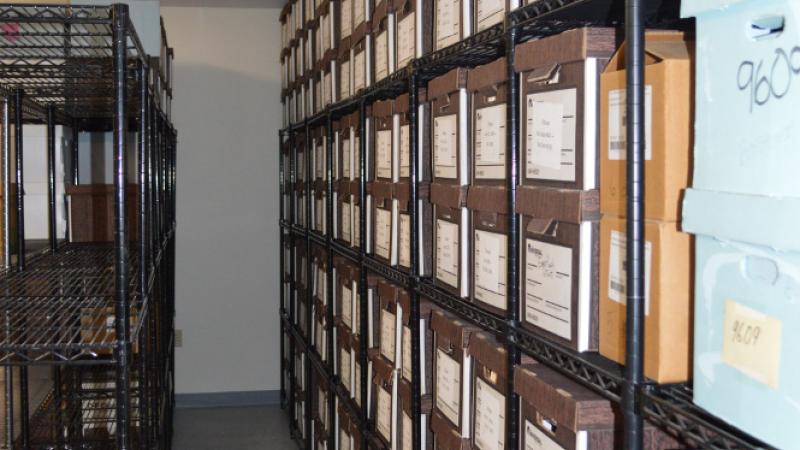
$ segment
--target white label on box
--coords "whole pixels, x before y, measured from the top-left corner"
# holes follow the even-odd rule
[[[381,80],[387,76],[389,72],[388,49],[388,31],[383,31],[376,36],[375,41],[375,74],[376,80]]]
[[[475,443],[477,448],[481,450],[504,450],[506,398],[481,378],[477,378],[475,389]]]
[[[535,95],[529,95],[527,106],[527,160],[526,171],[530,178],[537,176],[536,166],[550,169],[560,169],[562,161],[563,135],[563,121],[564,109],[562,104],[535,100]]]
[[[436,43],[436,49],[441,49],[457,42],[460,40],[461,0],[437,0],[436,5],[436,31],[435,35]]]
[[[459,261],[459,225],[445,220],[437,219],[436,224],[436,278],[454,287],[458,287]]]
[[[389,361],[394,362],[395,360],[396,324],[396,315],[382,308],[381,313],[381,324],[380,349],[381,355],[388,359]]]
[[[402,377],[411,382],[412,378],[412,352],[411,329],[406,326],[402,327],[403,336],[402,349],[401,347],[402,357]]]
[[[400,128],[399,142],[400,142],[399,156],[400,162],[400,177],[408,177],[410,170],[410,130],[409,125],[402,125]]]
[[[568,340],[572,338],[571,326],[572,320],[572,249],[568,247],[547,243],[532,239],[526,239],[525,308],[525,320],[530,323]]]
[[[340,85],[341,99],[345,99],[351,96],[350,81],[350,60],[346,61],[343,61],[340,66]]]
[[[415,19],[416,14],[412,13],[407,16],[398,22],[397,26],[398,40],[397,48],[398,68],[404,68],[416,55],[415,33],[416,17]]]
[[[781,358],[782,321],[769,316],[731,300],[725,300],[725,309],[722,352],[721,360],[726,364],[737,369],[749,377],[774,389],[778,389]]]
[[[351,211],[349,203],[343,202],[342,205],[341,217],[342,225],[342,234],[341,238],[346,242],[351,242]]]
[[[392,405],[391,394],[386,391],[383,387],[377,386],[377,430],[385,440],[391,443],[392,413]]]
[[[391,211],[380,208],[376,208],[375,225],[375,253],[380,256],[388,260],[391,255]]]
[[[339,433],[339,446],[338,450],[351,450],[351,448],[350,435],[345,432],[344,429],[340,428]]]
[[[439,348],[437,348],[436,379],[436,396],[435,407],[448,419],[454,424],[460,424],[461,369],[460,364]]]
[[[355,0],[353,8],[353,23],[356,27],[362,23],[365,19],[365,0]]]
[[[355,92],[357,92],[365,87],[366,87],[366,51],[361,51],[356,53],[355,52],[354,61],[355,66],[354,69],[354,84],[353,88]]]
[[[404,411],[402,414],[402,450],[413,450],[413,423],[411,418]]]
[[[341,290],[342,294],[341,302],[342,320],[347,326],[353,329],[352,316],[352,312],[353,307],[352,300],[352,290],[345,286],[342,286]]]
[[[453,114],[434,118],[434,138],[433,145],[435,177],[457,179],[457,165],[458,143],[457,133],[458,119],[457,114]]]
[[[398,264],[404,267],[410,267],[410,237],[411,225],[410,216],[407,214],[399,214],[399,253]]]
[[[475,129],[474,134],[475,138],[475,176],[479,179],[500,179],[505,177],[506,130],[505,126],[506,118],[506,104],[501,104],[478,109],[475,112]]]
[[[379,178],[392,178],[392,130],[379,130],[376,134],[376,173]]]
[[[551,438],[529,421],[525,420],[524,450],[563,450],[563,448]],[[581,450],[580,448],[576,448],[576,450]]]
[[[475,294],[477,299],[497,308],[506,309],[506,267],[507,237],[501,234],[480,230],[475,230]]]
[[[626,160],[627,128],[626,93],[625,89],[617,89],[615,90],[610,90],[608,96],[608,146],[609,152],[608,156],[610,160]],[[652,85],[645,85],[645,160],[651,160],[652,156]]]
[[[342,0],[341,5],[341,21],[340,39],[344,39],[352,33],[352,0]]]
[[[352,244],[354,246],[360,246],[360,205],[353,205],[353,217],[354,221],[358,220],[358,224],[354,224],[353,228],[353,232],[354,238]]]
[[[477,31],[479,32],[490,27],[495,24],[502,22],[505,11],[505,0],[475,0],[477,4]]]
[[[626,305],[626,285],[627,281],[626,262],[626,234],[612,229],[611,233],[609,259],[609,275],[608,296],[612,300]],[[645,315],[649,315],[650,305],[650,295],[652,252],[652,243],[649,241],[645,241]]]

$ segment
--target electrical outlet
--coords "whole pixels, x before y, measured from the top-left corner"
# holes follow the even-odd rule
[[[175,347],[182,347],[183,343],[183,333],[181,329],[177,329],[174,331],[175,337]]]

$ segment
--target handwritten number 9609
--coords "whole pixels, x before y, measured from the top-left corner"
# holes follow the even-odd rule
[[[771,98],[781,99],[788,93],[791,87],[793,75],[800,75],[800,46],[796,46],[789,52],[781,48],[776,49],[771,65],[765,65],[763,59],[757,63],[750,61],[743,61],[739,66],[737,76],[737,84],[740,91],[749,90],[750,110],[752,112],[754,105],[761,106],[769,102]]]

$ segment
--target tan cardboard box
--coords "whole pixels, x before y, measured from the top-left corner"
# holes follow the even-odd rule
[[[687,380],[691,371],[690,363],[691,359],[692,263],[692,239],[690,235],[680,232],[677,222],[647,221],[645,225],[645,273],[648,278],[645,283],[645,376],[659,382],[678,382]],[[624,218],[607,215],[602,218],[600,226],[600,265],[599,350],[602,355],[620,363],[625,364],[626,334],[626,273],[625,269],[626,251],[626,223]]]
[[[645,99],[645,216],[649,219],[677,221],[680,217],[679,211],[682,190],[690,184],[690,155],[693,118],[692,113],[692,43],[680,32],[648,32],[646,36]],[[609,62],[601,78],[600,96],[601,104],[600,142],[601,212],[621,216],[625,215],[626,181],[626,96],[625,45],[623,44]]]

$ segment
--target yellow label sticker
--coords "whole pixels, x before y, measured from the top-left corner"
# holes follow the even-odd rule
[[[730,300],[726,300],[725,307],[722,358],[723,362],[739,370],[750,377],[777,390],[779,383],[780,358],[781,346],[782,322],[774,318]]]

